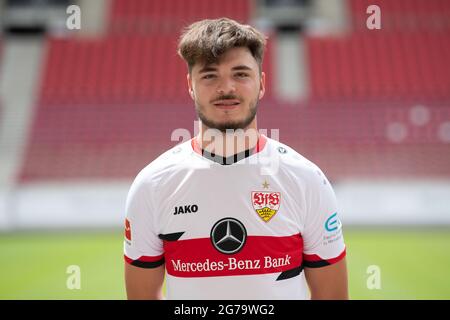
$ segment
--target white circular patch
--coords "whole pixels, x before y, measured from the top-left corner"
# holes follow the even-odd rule
[[[406,139],[408,133],[406,125],[402,123],[398,122],[394,122],[389,124],[388,125],[386,131],[386,135],[389,141],[396,143],[399,143]]]
[[[429,108],[426,107],[421,105],[418,105],[411,108],[409,114],[409,118],[411,123],[417,126],[423,126],[427,124],[430,120],[431,117]]]
[[[445,122],[441,124],[438,129],[438,136],[440,139],[442,141],[446,143],[450,143],[450,122]]]

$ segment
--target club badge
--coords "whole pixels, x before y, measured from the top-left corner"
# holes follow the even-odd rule
[[[258,191],[254,191],[252,194],[252,203],[253,207],[258,215],[266,222],[267,222],[276,214],[279,209],[280,204],[281,196],[280,192]]]

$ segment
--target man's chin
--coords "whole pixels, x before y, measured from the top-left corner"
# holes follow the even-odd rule
[[[197,115],[204,125],[209,128],[218,130],[225,133],[228,130],[236,130],[240,129],[243,130],[247,129],[254,120],[256,116],[256,107],[253,111],[244,118],[238,119],[228,119],[224,121],[215,121],[207,117],[197,109]]]
[[[216,129],[225,133],[228,129],[228,131],[233,131],[241,129],[243,130],[247,128],[250,124],[253,121],[229,122],[221,122],[223,123],[209,121],[205,121],[201,119],[203,124],[212,129]]]
[[[244,129],[244,127],[243,127],[238,124],[223,124],[221,125],[217,124],[212,127],[208,126],[208,128],[215,129],[220,131],[224,133],[228,132],[232,132],[237,130]]]

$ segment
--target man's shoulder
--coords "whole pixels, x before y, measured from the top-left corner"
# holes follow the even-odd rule
[[[270,150],[268,150],[271,155],[275,155],[276,153],[278,159],[285,165],[295,167],[299,169],[310,170],[317,168],[317,165],[302,154],[293,148],[286,144],[276,140],[267,137],[268,141],[267,145]]]
[[[276,140],[268,138],[268,146],[270,150],[268,151],[272,159],[278,159],[280,165],[284,171],[287,171],[298,178],[310,180],[311,179],[316,180],[318,177],[325,176],[321,169],[318,165],[296,150],[288,145]],[[276,157],[272,156],[276,155]]]
[[[180,167],[180,165],[188,163],[187,158],[191,156],[192,154],[191,140],[188,140],[177,145],[169,149],[160,155],[155,159],[148,164],[140,171],[136,177],[136,180],[146,183],[158,181],[167,173],[171,171],[176,170]]]

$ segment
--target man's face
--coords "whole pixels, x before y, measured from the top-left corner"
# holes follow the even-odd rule
[[[222,55],[217,63],[207,65],[198,63],[194,65],[188,78],[188,83],[191,96],[195,103],[196,111],[203,124],[210,128],[214,128],[224,132],[227,129],[246,129],[254,121],[257,109],[257,102],[263,97],[265,89],[265,73],[260,74],[258,64],[247,47],[237,47],[229,50]]]

